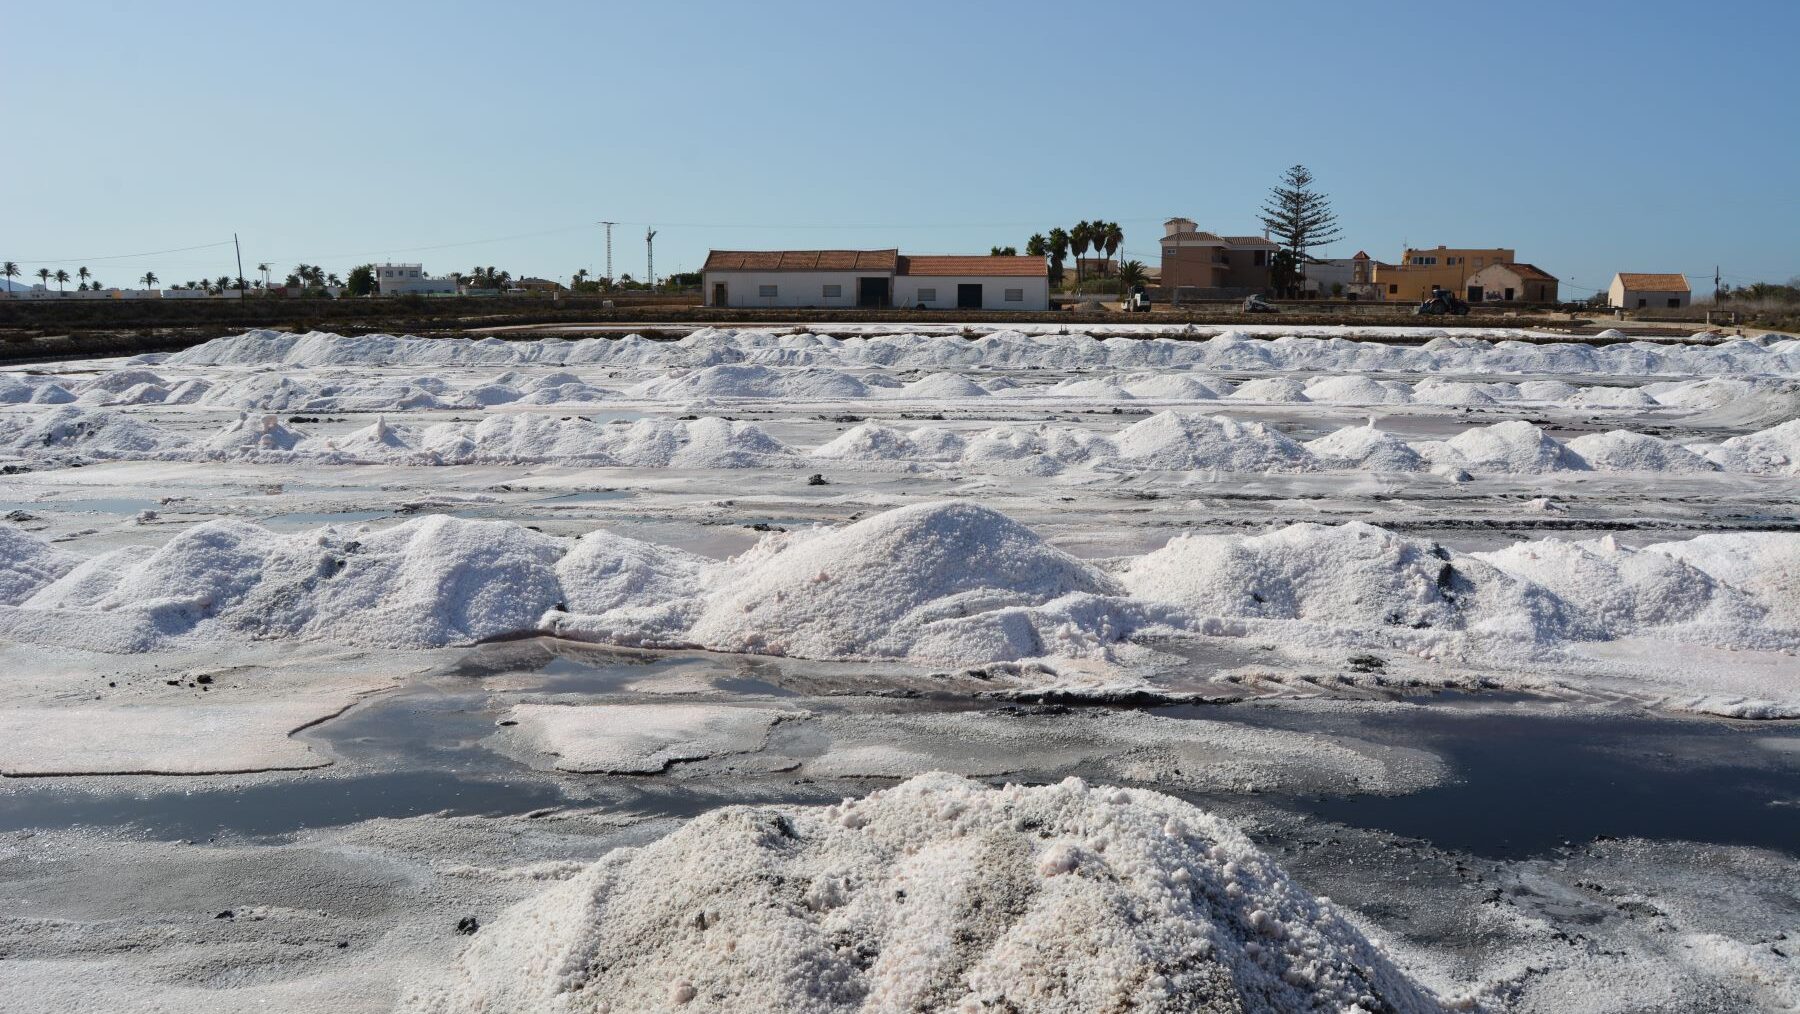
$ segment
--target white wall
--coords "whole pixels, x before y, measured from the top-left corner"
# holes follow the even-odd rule
[[[705,305],[714,306],[714,283],[723,282],[727,287],[728,306],[735,308],[778,307],[856,307],[858,279],[864,277],[892,278],[884,271],[834,271],[812,272],[786,271],[711,271],[703,273],[703,292]],[[841,285],[841,294],[836,297],[825,297],[824,285]],[[776,285],[776,295],[772,298],[757,295],[763,285]]]
[[[1049,309],[1049,286],[1047,277],[937,276],[902,275],[895,279],[894,306],[902,308],[925,306],[935,309],[955,309],[957,305],[957,285],[980,283],[983,287],[983,309],[1040,311]],[[1003,294],[1005,289],[1022,289],[1024,299],[1019,302],[1006,302]],[[919,289],[935,289],[936,299],[923,304],[918,297]]]

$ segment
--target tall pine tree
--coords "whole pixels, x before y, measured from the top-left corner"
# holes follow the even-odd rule
[[[1304,165],[1294,165],[1285,172],[1279,184],[1272,189],[1259,217],[1263,225],[1290,255],[1299,271],[1300,283],[1304,283],[1305,269],[1310,249],[1325,245],[1341,237],[1328,196],[1310,189],[1314,177]]]

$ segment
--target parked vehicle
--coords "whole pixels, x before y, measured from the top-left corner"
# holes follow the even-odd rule
[[[1414,315],[1446,315],[1467,316],[1470,311],[1470,305],[1449,291],[1435,286],[1429,297],[1418,305],[1413,311]]]
[[[1136,286],[1121,299],[1121,309],[1125,312],[1150,312],[1151,306],[1142,286]]]
[[[1242,312],[1249,313],[1274,313],[1279,312],[1275,305],[1265,300],[1262,296],[1253,294],[1245,299],[1242,305]]]

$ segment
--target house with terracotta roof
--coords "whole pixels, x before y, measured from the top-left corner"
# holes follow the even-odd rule
[[[1398,264],[1375,263],[1373,280],[1382,298],[1388,301],[1409,302],[1424,300],[1437,288],[1460,294],[1466,292],[1472,276],[1490,265],[1516,262],[1516,251],[1509,248],[1450,248],[1440,245],[1434,248],[1405,248]]]
[[[902,255],[895,249],[876,250],[711,251],[701,271],[707,306],[739,308],[927,308],[1001,310],[1045,310],[1049,308],[1049,268],[1046,258],[1025,256]]]
[[[1468,302],[1505,302],[1550,303],[1558,300],[1558,279],[1530,263],[1504,262],[1486,266],[1468,277],[1466,284],[1466,298]]]
[[[1268,291],[1271,286],[1271,265],[1279,245],[1264,236],[1224,236],[1199,229],[1195,221],[1177,217],[1165,221],[1165,234],[1161,239],[1161,282],[1164,287],[1178,286],[1184,298],[1230,298]]]
[[[1691,292],[1685,275],[1677,273],[1617,273],[1608,289],[1610,307],[1631,309],[1680,309],[1691,303]]]

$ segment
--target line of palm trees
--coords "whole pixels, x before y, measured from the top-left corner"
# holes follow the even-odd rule
[[[104,291],[105,285],[85,266],[81,266],[72,274],[65,269],[40,268],[34,273],[46,290],[52,281],[57,284],[59,294],[66,294],[69,281],[78,281],[77,291]],[[246,289],[252,286],[242,277],[219,276],[215,279],[191,280],[175,287],[220,293],[228,289]],[[8,291],[13,288],[13,280],[23,274],[17,262],[7,261],[0,263],[0,277],[4,277]],[[153,271],[147,271],[136,280],[143,289],[156,289],[163,280]],[[317,275],[319,285],[336,284],[336,275]],[[260,263],[257,270],[265,276],[262,285],[267,285],[269,265]],[[309,269],[307,277],[312,278],[313,272]]]
[[[55,269],[41,268],[35,273],[46,290],[50,282],[57,282],[59,292],[66,292],[66,284],[72,280],[79,280],[78,291],[101,290],[102,284],[92,274],[87,267],[81,266],[73,276],[65,269]],[[5,261],[0,267],[0,276],[4,277],[8,291],[12,291],[13,285],[12,280],[22,274],[17,262]]]
[[[1051,261],[1052,282],[1060,286],[1065,272],[1063,263],[1071,252],[1076,256],[1077,288],[1085,277],[1082,260],[1090,250],[1103,255],[1102,273],[1106,271],[1104,261],[1110,261],[1123,244],[1123,230],[1118,223],[1101,220],[1088,221],[1084,220],[1066,230],[1060,227],[1051,228],[1047,234],[1035,234],[1027,240],[1026,255],[1046,257]]]

